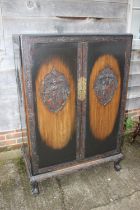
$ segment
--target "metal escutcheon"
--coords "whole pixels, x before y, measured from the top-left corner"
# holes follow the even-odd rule
[[[78,80],[78,100],[83,101],[86,99],[86,78],[84,77],[80,77]]]

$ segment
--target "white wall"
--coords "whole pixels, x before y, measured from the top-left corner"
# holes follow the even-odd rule
[[[32,0],[28,1],[24,0],[1,0],[0,5],[0,131],[12,130],[20,128],[19,114],[18,110],[18,106],[17,87],[15,77],[15,69],[13,52],[12,37],[13,34],[22,34],[28,33],[32,34],[43,33],[47,34],[48,33],[58,34],[75,33],[124,33],[126,32],[127,24],[127,12],[128,0]],[[131,108],[132,99],[131,101],[131,97],[137,98],[137,88],[131,88],[138,78],[138,77],[134,75],[133,71],[132,72],[129,84],[129,92],[128,97],[130,98],[128,101],[127,106],[129,109],[134,108],[134,102]],[[133,61],[131,64],[132,69],[139,74],[139,80],[140,78],[140,73],[139,69]]]

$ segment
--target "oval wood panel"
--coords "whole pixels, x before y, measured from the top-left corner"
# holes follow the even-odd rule
[[[111,133],[114,127],[115,122],[117,115],[119,106],[121,89],[121,79],[119,65],[116,58],[111,55],[107,54],[108,55],[103,55],[98,58],[93,67],[92,70],[90,77],[89,88],[89,110],[90,126],[92,133],[97,139],[102,140],[106,139]],[[95,91],[94,86],[96,83],[97,79],[101,73],[106,67],[109,67],[114,75],[117,81],[117,86],[111,99],[107,104],[102,104],[98,97],[97,98],[97,94]]]
[[[60,58],[52,58],[46,63],[41,66],[38,72],[38,73],[35,84],[36,86],[36,96],[38,123],[40,133],[43,140],[48,146],[54,149],[61,149],[65,147],[68,143],[73,133],[75,125],[75,87],[74,83],[73,78],[68,67],[63,62]],[[40,85],[46,76],[47,75],[51,73],[53,69],[57,69],[57,72],[62,75],[66,80],[69,86],[69,94],[62,109],[59,110],[55,112],[50,111],[46,105],[44,104],[40,94]]]

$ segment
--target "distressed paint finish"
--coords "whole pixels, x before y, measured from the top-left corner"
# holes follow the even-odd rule
[[[73,78],[75,75],[75,71],[78,75],[77,79],[81,77],[82,75],[86,78],[88,77],[87,73],[90,72],[87,68],[87,54],[89,46],[88,43],[89,42],[95,43],[99,41],[104,41],[102,42],[111,41],[122,41],[122,43],[125,39],[127,42],[126,54],[125,61],[126,59],[125,66],[125,70],[126,78],[128,73],[129,67],[130,52],[131,44],[131,40],[132,36],[128,35],[128,37],[125,35],[120,35],[122,36],[116,35],[107,35],[79,36],[28,36],[26,35],[21,37],[24,41],[24,45],[22,40],[22,43],[24,55],[26,58],[24,64],[26,68],[28,71],[31,65],[32,61],[33,60],[29,59],[28,60],[29,51],[25,49],[30,45],[37,43],[53,43],[51,44],[52,46],[54,42],[73,42],[70,44],[71,46],[74,41],[74,44],[78,42],[78,46],[81,46],[80,48],[78,47],[80,58],[79,60],[79,55],[78,57],[78,66],[77,72],[76,70],[76,66],[69,69],[72,70],[73,68]],[[78,111],[76,115],[80,122],[81,122],[82,119],[82,125],[79,126],[79,123],[76,125],[79,132],[80,130],[80,135],[77,135],[77,139],[81,142],[79,146],[77,148],[77,162],[79,159],[78,153],[82,154],[82,157],[79,158],[82,159],[86,157],[84,153],[84,144],[83,144],[85,140],[85,132],[84,128],[87,122],[85,122],[86,114],[85,110],[89,110],[87,109],[89,108],[85,109],[86,105],[86,101],[84,101],[83,107],[79,106],[78,107]],[[122,134],[121,128],[122,130],[123,114],[122,116],[124,106],[125,104],[125,99],[122,100],[120,131],[119,136]],[[120,144],[120,140],[118,136],[117,141],[115,138],[114,141],[116,142],[117,146],[117,150],[113,150],[108,154],[113,155],[117,153],[115,152],[119,152]],[[47,166],[48,167],[44,168],[44,172],[50,170],[54,170],[56,167],[56,165],[51,167],[51,169]],[[62,163],[61,161],[59,165],[58,163],[58,168],[60,168],[69,164],[71,164],[70,162],[66,164],[67,163],[63,164]],[[34,133],[32,133],[33,135],[34,142],[32,142],[32,144],[33,150],[37,143],[36,139],[34,139]],[[32,124],[34,122],[33,113],[32,112],[30,116]],[[126,89],[123,88],[123,96],[127,95],[126,94]],[[33,108],[33,104],[32,106],[30,102],[29,105],[29,111]],[[125,79],[123,83],[123,87],[126,87],[126,79]],[[40,165],[38,173],[41,173],[42,167]],[[26,77],[30,75],[29,72],[26,72]],[[33,156],[33,162],[37,163],[36,162],[36,160]],[[30,91],[33,89],[30,86],[28,87]],[[75,54],[74,58],[75,56],[76,59],[76,53],[72,53],[73,56]],[[83,45],[83,52],[82,54],[82,49],[80,49]],[[107,151],[109,150],[104,150],[102,154]],[[44,154],[45,157],[48,153],[49,152],[45,153]],[[74,155],[72,161],[74,161],[75,160]],[[36,70],[34,68],[33,70],[38,71],[38,67]],[[91,55],[95,55],[95,53],[91,53]],[[82,111],[83,115],[81,117],[81,113]],[[26,95],[30,96],[31,93]],[[42,147],[41,153],[42,155],[42,152],[43,148]],[[92,154],[92,156],[98,154],[96,153],[97,154]],[[100,158],[104,156],[102,155],[101,154]],[[38,57],[35,57],[36,61]],[[68,56],[67,58],[71,57],[72,56]],[[89,139],[86,139],[86,143],[87,141]],[[36,100],[33,102],[36,103]],[[82,57],[83,59],[82,61],[81,59]],[[27,83],[28,85],[28,81],[27,79]],[[66,51],[65,54],[67,54]],[[81,72],[82,74],[79,73]],[[117,135],[116,133],[115,136]],[[81,139],[82,136],[82,141]],[[36,151],[35,149],[34,152]],[[62,151],[61,149],[60,152]]]
[[[36,91],[37,109],[38,123],[41,136],[44,142],[49,146],[54,149],[61,149],[65,147],[68,143],[72,135],[75,128],[75,87],[74,83],[73,78],[68,67],[60,58],[53,58],[48,62],[43,64],[38,71],[38,73],[36,81]],[[56,112],[51,112],[44,104],[41,97],[40,96],[40,82],[45,79],[46,74],[49,74],[52,70],[52,68],[56,68],[59,73],[64,75],[67,81],[68,81],[70,92],[69,96],[66,101],[64,107],[60,111]]]
[[[122,36],[114,35],[72,36],[28,36],[26,35],[21,37],[22,43],[23,68],[25,77],[23,79],[25,83],[27,102],[27,119],[31,128],[31,143],[28,147],[32,147],[31,152],[31,160],[25,151],[25,161],[28,168],[31,182],[47,178],[49,174],[51,176],[67,173],[108,161],[114,161],[114,165],[116,169],[119,169],[119,163],[123,156],[120,152],[123,121],[127,83],[127,78],[128,78],[131,43],[132,35],[120,35]],[[63,74],[67,80],[70,88],[70,94],[63,109],[55,113],[47,110],[42,101],[39,92],[39,84],[52,69],[53,67]],[[97,101],[87,95],[91,90],[94,94],[93,86],[97,77],[107,64],[113,72],[118,82],[118,86],[111,101],[103,107],[109,107],[107,111],[101,113],[102,108],[98,106]],[[113,146],[106,141],[99,141],[99,139],[95,139],[87,132],[90,128],[89,123],[89,112],[91,105],[96,110],[97,115],[91,117],[93,117],[100,127],[101,122],[104,126],[105,131],[106,130],[105,123],[100,121],[101,118],[96,119],[94,118],[98,115],[107,117],[105,120],[111,124],[117,115],[113,115],[117,109],[120,98],[120,91],[122,94],[121,101],[119,110],[120,118],[117,117],[118,130],[110,138],[111,142],[114,141]],[[70,147],[71,139],[64,147],[70,149],[69,155],[66,150],[62,159],[61,153],[63,152],[63,142],[59,142],[61,145],[60,149],[56,148],[58,141],[54,142],[52,136],[51,136],[50,141],[44,138],[45,134],[44,129],[48,129],[48,132],[52,135],[62,137],[62,131],[66,129],[68,132],[69,124],[65,128],[66,123],[71,121],[74,124],[71,120],[72,113],[71,110],[73,106],[72,101],[74,102],[74,110],[76,117],[76,131],[75,133],[77,148]],[[75,100],[76,94],[74,90],[78,87],[78,81],[81,77],[86,79],[86,95],[85,100]],[[40,155],[43,153],[43,160],[47,160],[53,156],[54,157],[53,162],[47,162],[37,165],[36,152]],[[89,139],[93,142],[93,146],[89,145],[93,152],[94,148],[97,152],[90,155],[90,152],[86,152],[88,147],[83,143],[87,143]],[[59,117],[56,126],[53,116],[58,116],[58,113],[64,114]],[[67,105],[68,101],[71,103],[67,112],[65,109]],[[43,135],[42,136],[38,135],[39,128]],[[73,157],[70,159],[64,159],[64,156]],[[40,148],[39,142],[43,143],[43,147]],[[62,130],[57,126],[64,125]],[[108,46],[108,40],[112,44]],[[103,150],[99,150],[100,146],[102,146]],[[81,85],[81,90],[83,90],[83,85]],[[113,52],[110,51],[111,45]],[[51,51],[52,46],[54,46],[53,50]],[[115,52],[119,52],[119,56]],[[62,113],[64,109],[66,112]],[[118,42],[120,43],[118,48]],[[49,151],[51,152],[49,157]],[[68,62],[70,57],[70,62]],[[120,90],[120,85],[122,89]],[[64,119],[64,124],[62,122]],[[72,130],[74,131],[74,126]]]
[[[119,65],[115,57],[114,57],[110,55],[103,55],[98,58],[93,67],[92,70],[90,77],[89,90],[89,111],[90,127],[93,135],[100,140],[104,140],[107,136],[109,136],[113,129],[115,122],[119,106],[121,89],[121,85],[120,70]],[[95,90],[93,90],[93,87],[96,83],[96,79],[98,78],[102,71],[106,66],[110,66],[112,70],[113,73],[117,79],[118,83],[117,88],[114,92],[114,95],[109,103],[104,106],[104,104],[100,103]]]

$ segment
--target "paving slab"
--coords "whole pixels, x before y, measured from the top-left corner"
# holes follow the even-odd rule
[[[25,170],[23,162],[21,158],[21,154],[19,150],[11,151],[0,153],[0,210],[62,210],[130,210],[139,210],[140,208],[140,142],[138,141],[132,145],[126,141],[123,148],[123,152],[126,158],[121,162],[122,168],[121,172],[116,172],[113,167],[113,163],[109,163],[94,167],[88,170],[85,170],[61,177],[53,178],[47,180],[39,183],[40,190],[40,194],[36,197],[31,194],[31,190],[30,186]]]

